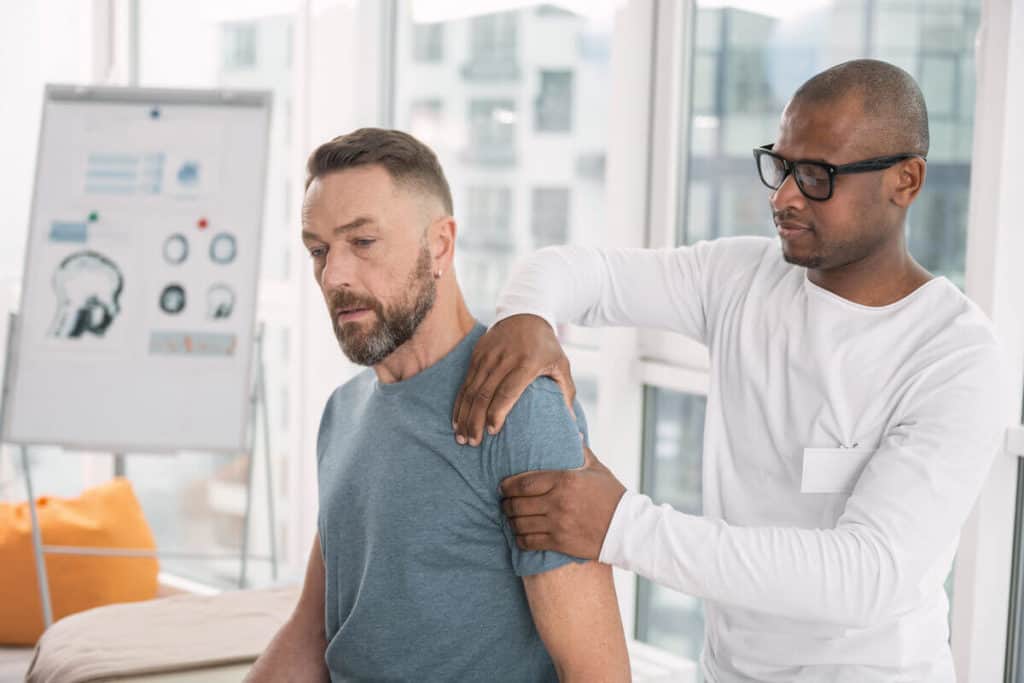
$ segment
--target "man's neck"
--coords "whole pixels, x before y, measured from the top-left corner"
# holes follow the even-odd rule
[[[811,282],[851,302],[865,306],[878,307],[894,303],[904,298],[934,277],[916,262],[906,249],[905,244],[901,243],[895,248],[881,249],[869,256],[838,268],[827,270],[808,269],[807,276]]]
[[[467,308],[459,290],[456,286],[454,292],[444,292],[440,287],[434,305],[419,326],[411,339],[397,349],[374,368],[380,382],[386,384],[405,380],[436,363],[451,351],[473,328],[476,322]]]

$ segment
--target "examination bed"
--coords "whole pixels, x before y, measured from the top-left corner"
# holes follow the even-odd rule
[[[291,612],[300,594],[297,587],[263,590],[230,591],[211,596],[179,595],[141,602],[118,604],[88,610],[62,619],[45,632],[37,644],[32,663],[26,676],[27,683],[80,683],[106,681],[149,683],[238,683]]]
[[[181,595],[141,602],[118,604],[93,609],[61,619],[45,632],[38,643],[26,679],[27,683],[238,683],[292,611],[301,589],[297,587],[227,592],[211,596]],[[628,642],[634,683],[684,683],[696,680],[696,664],[640,642]]]

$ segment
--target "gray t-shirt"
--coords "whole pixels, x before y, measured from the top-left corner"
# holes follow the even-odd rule
[[[486,329],[478,324],[452,351],[434,365],[399,383],[381,384],[370,369],[338,388],[327,402],[318,437],[319,529],[326,574],[326,661],[333,681],[557,681],[556,673],[534,625],[520,577],[547,571],[574,560],[558,553],[520,551],[500,507],[499,482],[506,477],[527,470],[576,468],[584,463],[579,432],[587,433],[580,405],[573,406],[579,422],[574,422],[557,385],[546,377],[533,382],[510,413],[503,430],[477,448],[457,445],[451,424],[451,409],[475,345]]]

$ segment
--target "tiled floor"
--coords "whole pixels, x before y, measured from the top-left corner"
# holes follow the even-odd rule
[[[25,673],[31,660],[33,648],[22,648],[0,647],[0,683],[23,683]]]

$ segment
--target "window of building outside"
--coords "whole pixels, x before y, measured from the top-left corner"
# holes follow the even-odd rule
[[[485,293],[495,291],[503,284],[508,275],[508,264],[500,257],[514,246],[511,228],[514,217],[512,189],[508,187],[472,186],[466,189],[465,222],[473,228],[461,236],[461,243],[465,248],[465,252],[459,262],[458,271],[460,278],[464,277],[482,286],[463,291],[470,310],[485,310],[494,303],[482,298]]]
[[[517,25],[518,17],[516,13],[509,12],[497,14],[488,14],[476,17],[472,19],[470,35],[471,57],[474,61],[515,61],[517,54]]]
[[[258,53],[258,25],[250,22],[243,23],[226,23],[222,25],[223,65],[225,69],[239,69],[255,67]]]
[[[519,79],[521,72],[519,61],[519,38],[518,23],[522,12],[506,12],[497,14],[484,14],[470,19],[469,34],[469,59],[463,64],[462,73],[467,80],[492,81],[513,81]]]
[[[517,142],[516,137],[516,127],[518,120],[515,101],[510,99],[478,99],[470,101],[468,111],[469,136],[468,155],[479,164],[508,166],[516,163]]]
[[[573,75],[571,71],[559,71],[545,70],[540,72],[540,93],[535,106],[535,125],[538,131],[555,132],[571,132],[573,107]]]
[[[489,187],[473,186],[467,189],[466,215],[468,222],[475,227],[465,238],[467,244],[486,249],[502,250],[510,247],[513,239],[511,234],[512,214],[512,190],[507,187]]]
[[[568,237],[570,202],[570,190],[566,188],[534,188],[533,197],[532,232],[534,249],[550,245],[565,243]]]
[[[415,62],[429,63],[442,61],[444,56],[444,28],[442,24],[433,23],[429,24],[417,24],[413,29],[413,58]]]
[[[542,10],[540,4],[502,13],[482,13],[468,2],[459,14],[428,24],[441,27],[443,63],[416,62],[411,45],[419,28],[414,3],[400,2],[396,54],[395,125],[426,141],[436,151],[451,185],[459,229],[455,271],[474,315],[483,322],[492,322],[498,292],[516,260],[542,243],[601,244],[605,229],[605,165],[610,75],[612,4],[594,2],[587,13]],[[543,107],[545,117],[569,119],[571,126],[556,135],[545,134],[535,125],[540,102],[556,102]],[[507,190],[508,207],[500,221],[490,207],[501,206],[494,188]],[[490,188],[491,199],[482,200],[484,188]],[[531,78],[520,77],[528,63]],[[573,343],[575,330],[569,329],[566,339]],[[558,74],[544,80],[542,73]]]

